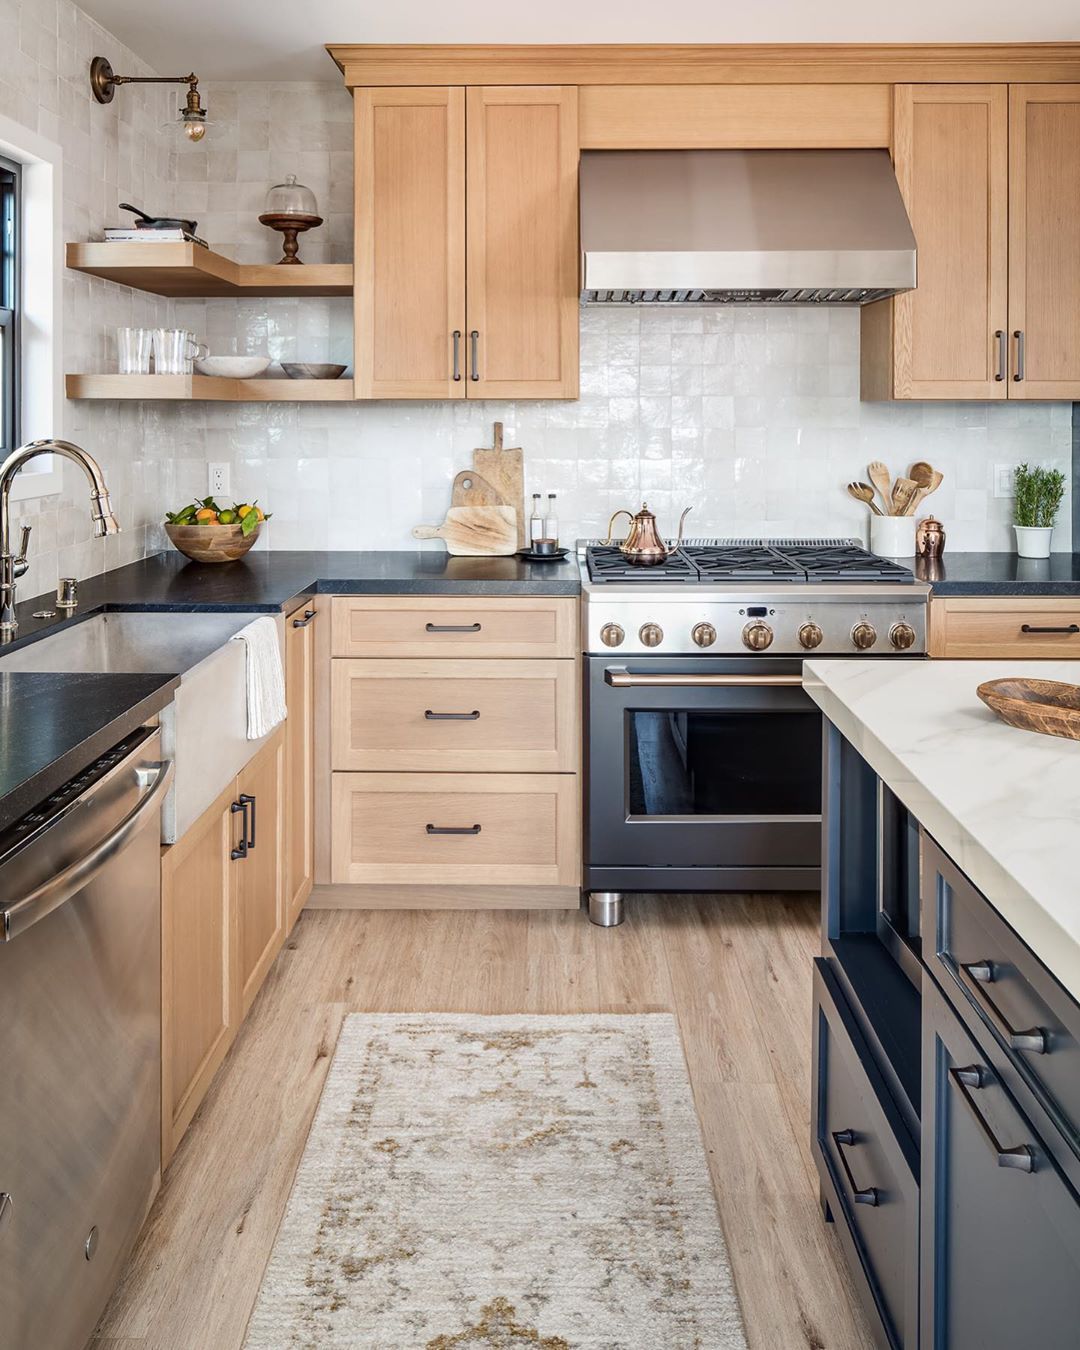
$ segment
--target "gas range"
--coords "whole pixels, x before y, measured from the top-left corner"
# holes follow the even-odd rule
[[[872,554],[850,539],[751,539],[689,539],[661,564],[644,567],[628,563],[616,546],[588,540],[577,545],[583,588],[583,645],[587,653],[615,655],[829,655],[916,656],[925,654],[928,586],[899,564]]]

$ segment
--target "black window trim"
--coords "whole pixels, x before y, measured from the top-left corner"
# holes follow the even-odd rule
[[[5,346],[10,348],[11,360],[4,362],[0,392],[0,442],[8,453],[20,444],[21,418],[21,365],[20,354],[22,275],[21,256],[22,180],[20,163],[0,155],[0,172],[3,176],[0,209],[0,227],[5,231],[9,220],[13,229],[10,249],[5,239],[0,239],[0,329],[5,330]]]

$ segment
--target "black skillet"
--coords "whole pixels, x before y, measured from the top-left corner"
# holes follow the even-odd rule
[[[148,230],[157,229],[179,229],[191,234],[196,232],[197,222],[189,219],[158,217],[152,217],[139,208],[127,203],[119,203],[119,209],[131,212],[136,216],[135,228]]]

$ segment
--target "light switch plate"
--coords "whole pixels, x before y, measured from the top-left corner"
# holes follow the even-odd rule
[[[1015,466],[1010,464],[995,464],[994,469],[994,498],[1011,498],[1015,496],[1014,483]]]
[[[208,495],[215,497],[228,494],[230,490],[230,465],[226,463],[208,463]]]

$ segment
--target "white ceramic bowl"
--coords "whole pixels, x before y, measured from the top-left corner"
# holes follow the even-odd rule
[[[255,378],[264,373],[270,364],[270,359],[259,356],[207,356],[194,362],[195,371],[201,375],[241,379]]]

